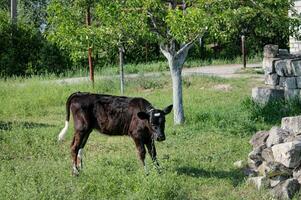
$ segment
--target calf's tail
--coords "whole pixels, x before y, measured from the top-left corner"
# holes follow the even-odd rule
[[[67,133],[68,128],[69,124],[70,116],[70,106],[72,98],[78,94],[79,92],[75,93],[74,93],[70,95],[66,103],[66,117],[65,126],[60,132],[58,136],[58,141],[60,141],[64,140],[64,138]]]

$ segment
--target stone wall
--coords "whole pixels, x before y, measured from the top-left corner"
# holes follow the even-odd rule
[[[301,97],[301,55],[299,54],[294,55],[288,53],[288,50],[284,49],[279,49],[277,45],[266,45],[264,48],[264,56],[262,65],[265,75],[265,81],[266,87],[253,88],[252,92],[252,96],[255,101],[261,103],[265,104],[272,100],[284,99],[289,100],[293,99],[297,99]]]

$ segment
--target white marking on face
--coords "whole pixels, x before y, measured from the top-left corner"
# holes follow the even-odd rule
[[[158,113],[154,113],[155,118],[156,117],[158,117],[162,114]]]

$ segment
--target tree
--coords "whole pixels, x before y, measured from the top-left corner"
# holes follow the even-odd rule
[[[95,6],[95,1],[91,0],[78,0],[74,1],[70,0],[61,1],[57,0],[53,0],[49,5],[47,9],[48,16],[47,37],[50,41],[56,42],[62,49],[66,49],[70,52],[71,58],[75,63],[83,59],[88,57],[88,60],[90,72],[90,78],[93,83],[92,55],[92,49],[94,48],[99,49],[99,45],[97,35],[96,33],[98,25],[96,23],[92,23],[93,17],[92,13]]]
[[[144,21],[146,21],[146,17],[147,16],[143,15],[142,5],[139,1],[133,0],[122,1],[118,0],[114,0],[110,1],[105,1],[98,3],[96,7],[97,19],[100,23],[99,29],[100,37],[107,39],[102,40],[102,44],[106,43],[105,47],[106,46],[112,47],[118,49],[119,56],[120,78],[120,84],[121,94],[124,94],[124,55],[126,51],[127,47],[132,45],[140,38],[149,36],[146,31],[146,27]]]
[[[282,0],[264,0],[260,1],[248,0],[240,1],[242,0],[229,0],[225,1],[213,0],[207,7],[208,12],[215,23],[212,23],[208,28],[208,40],[220,44],[231,44],[239,43],[241,34],[247,37],[248,46],[255,52],[261,52],[264,45],[270,43],[277,43],[283,48],[287,48],[289,36],[297,33],[294,27],[298,27],[300,24],[300,18],[293,18],[288,15],[289,10],[295,15],[296,14],[293,7],[293,0],[286,1]]]
[[[194,2],[190,1],[188,5],[183,1],[178,1],[174,0],[164,1],[159,0],[151,1],[144,1],[144,7],[149,18],[149,22],[148,24],[149,28],[157,37],[161,51],[168,61],[172,80],[173,94],[174,118],[174,124],[182,124],[184,121],[183,98],[182,89],[182,77],[181,77],[183,65],[187,58],[188,52],[195,40],[196,40],[203,35],[207,28],[209,20],[203,7],[202,6],[203,1]]]

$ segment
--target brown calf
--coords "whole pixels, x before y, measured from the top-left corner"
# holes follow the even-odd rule
[[[78,175],[79,171],[82,167],[82,157],[83,149],[87,141],[89,136],[93,129],[97,130],[101,133],[108,135],[128,135],[133,139],[137,149],[139,157],[146,171],[145,161],[144,163],[146,151],[145,145],[157,169],[159,166],[156,156],[156,151],[154,143],[154,140],[161,141],[165,141],[165,135],[164,131],[165,127],[165,116],[172,111],[172,105],[169,106],[162,110],[156,109],[146,100],[142,98],[133,98],[121,96],[116,96],[78,92],[70,95],[66,103],[66,113],[67,111],[65,126],[60,133],[58,137],[59,141],[63,140],[68,128],[71,110],[74,122],[74,136],[71,145],[71,152],[73,165],[72,172],[74,175]]]

